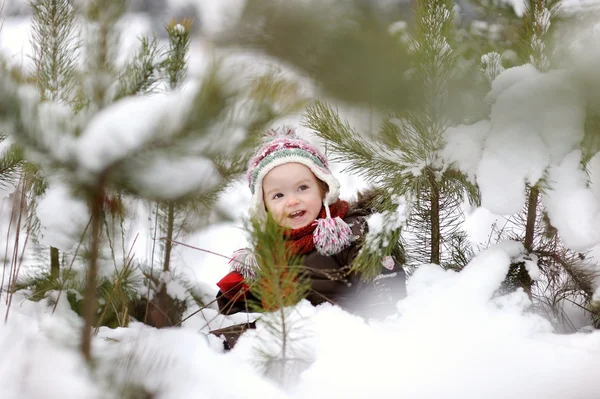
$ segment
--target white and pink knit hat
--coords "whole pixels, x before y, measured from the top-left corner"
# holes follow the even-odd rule
[[[326,212],[326,218],[315,220],[316,225],[313,235],[313,241],[318,252],[324,255],[329,256],[339,252],[350,244],[352,240],[352,232],[349,226],[339,217],[332,218],[329,206],[338,200],[340,186],[339,182],[331,173],[326,157],[316,148],[306,141],[296,136],[294,128],[284,126],[278,129],[271,130],[267,135],[267,142],[261,146],[250,162],[247,174],[249,186],[252,194],[250,206],[250,215],[262,221],[267,221],[267,214],[264,203],[262,185],[263,179],[268,172],[277,166],[288,163],[299,163],[308,167],[316,177],[328,185],[329,190],[323,201]],[[250,248],[243,248],[234,253],[230,262],[231,270],[239,273],[246,279],[256,279],[258,267],[255,255]]]
[[[326,157],[315,147],[295,134],[295,128],[284,126],[278,129],[271,130],[267,136],[268,141],[259,149],[249,163],[247,174],[248,182],[252,195],[250,206],[250,214],[260,220],[266,220],[267,216],[262,191],[262,182],[267,173],[276,167],[288,163],[299,163],[308,167],[316,177],[328,185],[329,190],[324,199],[324,206],[328,209],[329,204],[336,202],[339,196],[340,183],[331,173]]]

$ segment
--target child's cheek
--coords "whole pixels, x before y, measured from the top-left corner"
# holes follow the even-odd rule
[[[278,207],[274,206],[270,206],[265,205],[265,211],[279,224],[281,224],[282,218],[282,213]]]

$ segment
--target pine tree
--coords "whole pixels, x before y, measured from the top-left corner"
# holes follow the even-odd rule
[[[119,34],[116,25],[125,10],[125,3],[119,0],[105,1],[86,2],[78,14],[87,30],[81,52],[84,68],[75,79],[73,107],[65,107],[58,99],[41,101],[39,94],[4,68],[0,74],[0,117],[11,136],[26,149],[29,161],[34,161],[46,175],[61,175],[75,194],[88,204],[90,223],[86,233],[85,257],[88,261],[84,300],[81,311],[85,324],[82,330],[82,354],[91,362],[91,331],[97,320],[98,271],[102,264],[102,254],[106,238],[105,230],[107,213],[121,209],[117,199],[121,196],[164,202],[210,195],[233,174],[239,172],[241,154],[254,143],[257,133],[263,131],[273,119],[295,110],[298,105],[297,92],[281,79],[270,77],[249,83],[234,84],[226,69],[216,62],[191,90],[148,96],[135,95],[150,91],[156,81],[155,69],[160,63],[150,60],[154,48],[150,41],[143,41],[140,51],[122,72],[115,63],[118,48]],[[183,179],[168,178],[166,173],[181,173],[192,168],[184,184],[176,184]],[[131,115],[152,109],[151,118],[136,118]],[[124,117],[129,118],[126,133],[120,120]],[[223,133],[238,132],[235,141]]]
[[[39,0],[31,5],[33,14],[32,19],[33,32],[31,39],[34,65],[35,67],[32,78],[39,90],[41,101],[48,101],[58,103],[70,107],[74,106],[75,98],[74,93],[76,86],[77,53],[80,47],[79,34],[76,24],[76,3],[72,0],[53,1],[47,0]],[[38,182],[43,179],[39,169],[32,165],[28,168],[24,168],[24,186],[29,194],[29,230],[35,235],[39,226],[39,221],[35,220],[35,210],[37,203],[37,198],[44,192],[38,189],[45,188],[46,184]],[[50,277],[58,280],[60,272],[60,257],[58,248],[50,247]]]
[[[446,1],[426,2],[417,2],[415,10],[414,30],[410,41],[412,65],[411,75],[424,90],[424,103],[422,107],[393,113],[382,124],[380,135],[372,142],[365,140],[349,124],[342,121],[335,110],[322,102],[317,102],[307,109],[306,124],[327,142],[336,160],[349,162],[348,171],[360,174],[367,180],[383,188],[384,197],[382,211],[394,213],[402,209],[407,201],[409,217],[404,230],[414,238],[406,249],[407,256],[416,264],[428,262],[446,265],[450,263],[450,251],[444,251],[444,246],[451,249],[453,236],[458,237],[456,215],[463,197],[467,196],[471,202],[478,202],[478,190],[465,176],[450,165],[445,165],[439,153],[444,146],[444,133],[452,121],[449,109],[451,94],[450,83],[453,79],[457,56],[453,48],[456,44],[452,2]],[[389,231],[390,236],[382,241],[385,245],[376,256],[359,255],[357,262],[360,269],[377,269],[379,263],[374,261],[378,256],[389,254],[397,242],[400,224],[396,223]],[[415,252],[416,247],[427,248],[422,252]]]
[[[148,298],[147,310],[143,321],[148,322],[149,312],[153,315],[151,322],[155,327],[173,325],[179,321],[182,315],[174,315],[168,310],[174,307],[169,305],[174,301],[167,295],[165,276],[171,274],[171,254],[177,232],[175,231],[177,215],[181,220],[183,211],[180,204],[171,201],[167,201],[163,203],[157,203],[156,217],[160,220],[161,231],[167,231],[161,243],[164,251],[163,256],[162,280],[158,281],[155,292],[155,299],[151,302]],[[161,66],[169,90],[174,90],[181,87],[185,79],[186,69],[186,59],[190,41],[191,20],[176,24],[174,20],[165,27],[169,38],[169,46]]]
[[[265,224],[255,220],[251,221],[249,229],[259,268],[257,279],[250,288],[254,295],[260,299],[260,303],[250,303],[250,309],[259,312],[264,312],[259,321],[266,331],[256,349],[260,356],[259,366],[266,375],[284,385],[290,383],[296,376],[297,372],[310,362],[303,341],[307,333],[302,323],[302,318],[297,315],[292,307],[308,295],[310,284],[304,277],[302,262],[302,257],[290,254],[282,227],[270,217]]]
[[[501,293],[521,288],[532,298],[533,309],[548,316],[560,331],[572,331],[573,327],[567,315],[563,310],[564,303],[569,302],[583,307],[592,297],[594,290],[593,280],[597,278],[597,272],[593,266],[593,262],[585,251],[579,252],[568,249],[561,240],[560,233],[552,224],[548,210],[544,204],[545,195],[552,192],[554,182],[547,176],[549,168],[541,179],[526,187],[526,199],[521,212],[508,218],[501,229],[495,229],[494,233],[498,240],[507,239],[523,242],[527,255],[511,263],[508,276],[501,288]],[[557,27],[564,23],[565,17],[558,11],[558,1],[531,1],[527,5],[519,33],[519,39],[514,47],[519,61],[524,64],[530,64],[544,75],[560,66],[561,58],[557,56],[555,46]],[[497,51],[482,56],[482,72],[490,84],[504,69],[504,58]],[[593,146],[589,147],[593,140],[594,113],[587,115],[586,126],[586,137],[580,144],[583,154],[582,169],[594,153]],[[526,263],[533,263],[541,271],[534,281]]]
[[[557,11],[558,1],[531,0],[527,5],[524,17],[523,29],[521,34],[519,52],[521,58],[525,59],[541,72],[548,72],[552,66],[551,60],[553,56],[552,42],[551,37],[552,32],[550,27],[558,21]],[[541,188],[548,183],[543,180],[529,187],[528,191],[524,222],[525,232],[523,243],[526,250],[530,253],[534,252],[537,226],[540,221],[540,216],[538,212],[542,211],[540,201]],[[521,287],[531,296],[532,288],[533,281],[525,268],[525,264],[513,264],[508,278]],[[483,67],[492,81],[503,69],[500,56],[495,52],[482,59],[486,61]]]

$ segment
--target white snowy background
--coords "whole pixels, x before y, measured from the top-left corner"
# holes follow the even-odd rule
[[[222,316],[211,308],[186,320],[181,328],[159,330],[137,323],[122,329],[101,328],[93,343],[94,352],[104,359],[133,358],[134,362],[115,362],[122,375],[164,398],[470,398],[600,398],[600,386],[595,379],[600,368],[600,331],[556,334],[548,320],[526,311],[530,301],[522,291],[499,297],[492,296],[506,274],[511,259],[519,256],[523,249],[518,243],[502,242],[478,254],[461,273],[446,271],[435,265],[421,265],[408,282],[408,298],[398,303],[398,312],[384,321],[364,320],[327,304],[315,308],[302,301],[292,313],[307,333],[303,343],[307,364],[292,370],[292,379],[282,386],[258,372],[256,348],[265,344],[263,326],[244,335],[234,350],[225,354],[218,339],[200,333],[246,320],[248,315]],[[535,182],[547,170],[556,190],[545,194],[544,201],[567,246],[576,250],[591,249],[600,242],[600,158],[591,160],[589,179],[579,167],[581,154],[577,147],[583,133],[584,111],[571,82],[559,71],[541,74],[528,65],[504,71],[494,82],[490,98],[494,104],[489,120],[448,130],[444,161],[456,164],[479,184],[483,197],[482,208],[469,209],[465,226],[474,245],[488,242],[491,226],[522,207],[525,183]],[[62,297],[54,314],[46,301],[35,303],[15,294],[6,320],[0,324],[0,394],[2,398],[106,398],[101,376],[108,371],[101,363],[92,375],[79,354],[77,344],[81,322]],[[43,224],[44,243],[71,250],[78,232],[87,223],[84,205],[71,197],[65,187],[56,180],[40,204],[38,214]],[[250,193],[242,180],[225,192],[218,206],[232,211],[234,222],[215,224],[185,239],[185,243],[227,256],[246,244],[242,223]],[[174,255],[179,270],[216,294],[216,283],[228,270],[227,259],[179,245]],[[5,19],[0,34],[0,51],[13,64],[28,67],[29,17],[18,16]],[[228,23],[233,23],[242,1],[231,0],[171,1],[173,8],[190,2],[199,5],[203,33],[215,35]],[[131,14],[123,23],[123,55],[132,50],[135,37],[156,28],[155,22],[144,14]],[[130,231],[147,232],[135,238],[134,255],[142,260],[151,257],[153,243],[149,234],[147,211],[141,206]],[[190,76],[203,73],[211,46],[199,38],[193,40],[190,57]],[[341,173],[342,164],[333,167],[342,184],[342,198],[349,199],[365,182]],[[600,60],[599,55],[583,45],[573,48],[573,59]],[[85,154],[97,153],[100,160],[115,147],[107,139],[101,147],[91,146]],[[1,225],[7,225],[12,200],[5,196],[0,207]],[[127,116],[113,114],[116,136],[127,123]],[[568,1],[574,7],[593,5],[591,1]],[[1,299],[0,315],[6,315],[8,305]],[[559,90],[562,96],[548,96],[546,92]],[[306,130],[300,129],[301,134],[314,141]],[[523,2],[513,2],[517,12]],[[551,99],[539,106],[541,97]],[[127,244],[134,243],[134,233]]]

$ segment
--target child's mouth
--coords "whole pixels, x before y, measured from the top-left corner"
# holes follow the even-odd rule
[[[300,218],[307,212],[303,211],[295,211],[297,212],[290,213],[288,217],[293,219]]]

